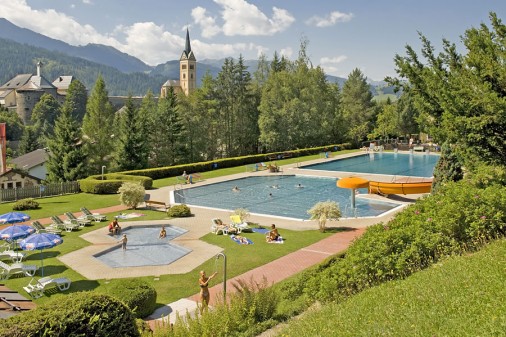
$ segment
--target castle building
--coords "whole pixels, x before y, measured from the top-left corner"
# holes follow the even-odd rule
[[[188,96],[192,92],[196,89],[197,77],[196,72],[196,68],[197,62],[194,54],[191,48],[189,33],[189,31],[187,28],[186,37],[185,48],[180,58],[180,64],[179,68],[180,72],[180,76],[179,80],[174,80],[176,79],[169,80],[162,85],[161,92],[161,97],[165,97],[170,87],[172,87],[175,93],[183,93]]]
[[[19,116],[23,121],[25,125],[30,124],[33,109],[43,94],[51,94],[61,104],[65,100],[66,91],[72,80],[72,76],[61,76],[52,83],[42,76],[42,62],[37,62],[37,74],[19,74],[9,81],[0,87],[0,105],[6,108],[10,111],[16,111]]]

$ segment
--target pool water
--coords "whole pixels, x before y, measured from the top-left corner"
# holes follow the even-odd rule
[[[166,238],[162,239],[159,238],[159,233],[161,229],[161,225],[143,226],[127,227],[123,229],[121,234],[114,237],[119,241],[123,233],[127,235],[128,241],[127,248],[124,252],[121,245],[117,246],[93,256],[112,268],[127,267],[167,265],[188,254],[192,250],[170,243],[171,240],[187,232],[185,229],[173,226],[165,226],[167,234]]]
[[[331,200],[337,202],[340,206],[343,217],[357,217],[377,216],[398,206],[398,204],[356,197],[356,210],[351,208],[350,190],[336,187],[336,179],[325,177],[312,177],[296,175],[276,175],[274,176],[257,176],[238,179],[197,187],[174,191],[175,202],[198,206],[209,207],[233,211],[238,208],[245,208],[251,213],[255,213],[299,219],[309,219],[307,212],[316,202]],[[367,189],[362,189],[360,193],[367,193]],[[236,185],[240,191],[232,190]],[[298,187],[299,183],[303,188]]]
[[[393,175],[423,177],[432,177],[435,166],[440,156],[433,154],[421,154],[417,153],[409,154],[393,153],[375,152],[357,156],[334,160],[317,164],[302,166],[299,168],[304,169],[331,171],[339,171],[359,173],[364,173]]]

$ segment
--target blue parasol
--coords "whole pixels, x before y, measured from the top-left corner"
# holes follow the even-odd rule
[[[4,214],[0,215],[0,223],[17,223],[26,221],[30,219],[30,216],[24,213],[18,212],[9,212]]]
[[[51,248],[62,243],[63,239],[59,235],[48,233],[38,233],[31,235],[25,239],[20,242],[20,247],[24,250],[41,250],[41,276],[43,276],[43,267],[42,250],[45,249]]]
[[[24,238],[31,234],[32,234],[36,231],[33,227],[26,225],[14,225],[7,227],[0,230],[0,239],[10,241],[20,238]]]

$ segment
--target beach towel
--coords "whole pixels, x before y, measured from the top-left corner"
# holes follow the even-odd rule
[[[267,241],[268,243],[272,243],[283,244],[284,242],[282,237],[280,236],[275,240],[271,241]]]
[[[137,213],[122,213],[117,216],[116,217],[116,218],[121,219],[129,219],[138,217],[145,216],[145,214]]]
[[[253,228],[252,231],[258,233],[262,234],[266,234],[270,231],[269,229],[261,228]]]
[[[253,244],[253,243],[250,239],[243,237],[242,237],[246,242],[241,241],[241,239],[234,235],[231,235],[230,238],[234,241],[239,244],[247,245],[248,244]]]

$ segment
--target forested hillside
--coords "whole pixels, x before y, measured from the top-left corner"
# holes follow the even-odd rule
[[[36,72],[36,64],[39,60],[43,62],[42,76],[51,81],[62,75],[72,75],[78,79],[90,90],[100,73],[105,80],[110,95],[143,95],[150,89],[155,93],[159,92],[161,86],[168,78],[161,75],[151,75],[140,73],[125,74],[114,68],[85,60],[81,58],[69,56],[62,53],[49,51],[44,49],[17,43],[10,40],[0,39],[0,83],[3,84],[18,74]]]

